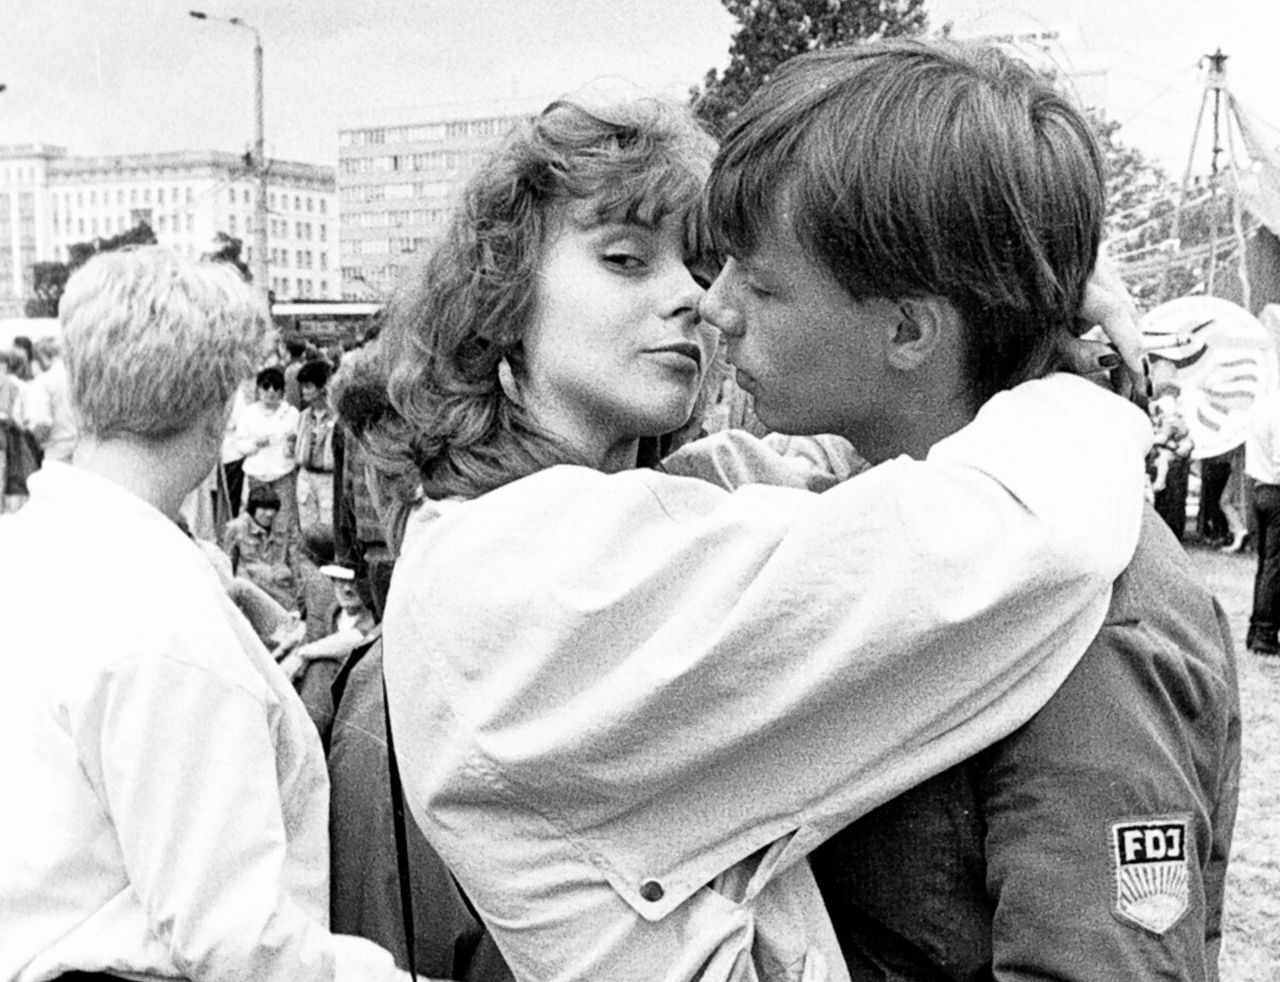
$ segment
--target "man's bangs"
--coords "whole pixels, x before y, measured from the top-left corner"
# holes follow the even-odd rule
[[[772,167],[761,167],[757,161],[749,166],[743,161],[749,154],[736,154],[728,157],[714,169],[708,182],[705,198],[706,221],[711,250],[722,259],[728,256],[746,257],[752,255],[772,222],[781,183]]]

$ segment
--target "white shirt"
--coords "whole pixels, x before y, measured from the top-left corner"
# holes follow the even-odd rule
[[[755,485],[731,493],[697,480],[643,470],[609,475],[578,467],[554,467],[467,502],[428,503],[411,519],[384,620],[385,664],[397,749],[413,816],[462,883],[520,980],[842,980],[846,971],[804,856],[849,821],[994,742],[1028,720],[1059,687],[1103,623],[1112,581],[1132,558],[1140,526],[1149,423],[1142,412],[1080,379],[1057,375],[991,399],[972,425],[934,446],[926,463],[899,457],[823,493]]]
[[[283,400],[274,411],[268,412],[261,402],[252,402],[245,406],[237,418],[236,431],[239,437],[248,448],[256,447],[258,438],[267,437],[267,445],[247,453],[242,466],[244,474],[259,481],[270,482],[286,475],[296,468],[292,443],[296,436],[300,417],[299,410]]]
[[[25,410],[28,429],[34,429],[39,426],[50,426],[49,433],[44,437],[43,446],[46,459],[65,462],[70,459],[77,437],[77,425],[69,403],[68,380],[64,361],[59,357],[47,370],[31,380],[25,392]]]
[[[0,518],[0,600],[4,605],[4,680],[0,688],[0,780],[5,802],[0,851],[0,979],[39,982],[73,969],[119,973],[129,977],[216,980],[380,979],[398,977],[388,953],[362,939],[332,936],[328,926],[328,783],[319,740],[299,699],[224,593],[200,549],[154,508],[115,484],[79,468],[52,462],[30,479],[31,500],[18,515]]]
[[[1245,471],[1248,476],[1263,484],[1280,485],[1280,392],[1272,392],[1259,400],[1252,409],[1245,444]]]

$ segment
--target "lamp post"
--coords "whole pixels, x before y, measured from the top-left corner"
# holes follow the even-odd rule
[[[255,141],[252,163],[252,168],[257,183],[254,216],[254,252],[252,270],[255,286],[264,303],[269,301],[267,178],[267,166],[265,154],[263,77],[263,49],[259,31],[238,17],[218,17],[199,11],[191,10],[188,15],[197,20],[217,20],[252,32],[255,40],[254,53],[255,83]]]

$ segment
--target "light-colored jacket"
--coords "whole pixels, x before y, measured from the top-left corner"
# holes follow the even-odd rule
[[[804,857],[857,816],[1013,731],[1046,703],[1102,625],[1112,582],[1133,555],[1139,527],[1149,426],[1143,413],[1079,379],[1060,376],[1027,384],[990,401],[973,424],[935,446],[926,463],[899,457],[822,493],[753,485],[731,493],[695,479],[646,470],[607,475],[579,467],[554,467],[468,502],[427,503],[410,522],[384,618],[387,681],[397,750],[413,815],[484,917],[519,980],[832,980],[846,978],[843,963]],[[742,455],[721,452],[720,472],[732,476]]]
[[[134,978],[272,982],[398,979],[390,954],[362,939],[333,936],[328,930],[328,782],[319,740],[296,694],[223,590],[200,549],[155,508],[103,477],[54,461],[31,478],[31,500],[19,514],[0,518],[0,594],[7,608],[23,612],[5,625],[5,682],[0,688],[0,783],[5,789],[4,837],[0,837],[0,979],[41,982],[75,969]]]

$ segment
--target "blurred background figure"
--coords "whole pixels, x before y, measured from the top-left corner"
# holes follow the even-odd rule
[[[270,487],[279,498],[277,529],[294,538],[298,529],[295,448],[300,412],[284,400],[284,375],[280,368],[268,367],[261,370],[256,377],[256,400],[245,407],[239,416],[237,428],[245,454],[242,467],[250,492],[257,487]]]
[[[42,370],[32,381],[26,391],[26,408],[27,424],[40,446],[45,459],[65,462],[70,460],[76,440],[76,424],[68,398],[67,372],[62,356],[62,342],[55,338],[42,338],[36,346],[37,357]]]
[[[298,522],[302,531],[318,524],[331,525],[333,519],[334,479],[335,468],[333,442],[336,416],[328,404],[327,388],[331,368],[327,362],[317,359],[303,365],[297,376],[304,407],[300,415],[296,445]]]

